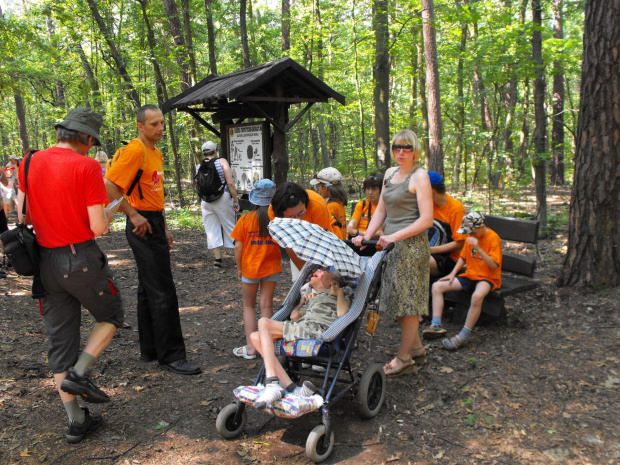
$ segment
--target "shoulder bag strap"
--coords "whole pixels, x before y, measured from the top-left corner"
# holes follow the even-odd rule
[[[38,150],[30,150],[26,156],[24,167],[24,194],[25,192],[24,201],[22,207],[22,214],[24,218],[26,215],[26,206],[28,186],[28,181],[27,183],[29,169],[32,156]]]

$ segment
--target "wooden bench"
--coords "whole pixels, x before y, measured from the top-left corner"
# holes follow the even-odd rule
[[[503,244],[502,277],[502,284],[500,288],[490,293],[485,299],[482,306],[481,321],[493,321],[505,315],[505,298],[514,295],[535,289],[539,284],[533,279],[538,255],[537,241],[538,242],[539,221],[485,215],[485,225],[497,233],[503,241],[509,241],[515,243],[532,244],[536,246],[535,254],[526,255],[508,252]],[[449,292],[444,295],[446,303],[451,303],[454,307],[453,321],[459,322],[464,321],[471,302],[471,295],[464,292]],[[530,279],[525,279],[518,276],[524,276]]]

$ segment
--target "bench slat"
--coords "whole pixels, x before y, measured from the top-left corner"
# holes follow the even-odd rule
[[[492,292],[492,295],[503,298],[520,293],[532,290],[538,288],[538,282],[507,275],[502,275],[502,284],[501,288],[497,290]]]
[[[536,258],[512,253],[503,253],[502,264],[502,271],[506,271],[533,278],[536,266]]]
[[[538,233],[540,222],[535,220],[527,220],[512,218],[501,217],[490,215],[485,215],[485,225],[492,229],[494,231],[504,240],[536,244],[538,240]]]

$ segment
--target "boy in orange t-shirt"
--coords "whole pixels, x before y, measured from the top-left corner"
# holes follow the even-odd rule
[[[257,321],[255,312],[257,292],[260,284],[260,306],[261,316],[265,318],[271,318],[273,311],[273,293],[282,273],[280,249],[278,245],[270,236],[267,228],[269,221],[268,209],[276,188],[275,184],[270,179],[264,179],[255,183],[249,197],[250,202],[258,207],[255,211],[245,214],[239,219],[230,236],[235,242],[234,250],[237,267],[237,274],[242,283],[243,303],[243,316],[246,338],[246,345],[233,349],[234,355],[247,359],[256,359],[256,350],[253,346],[250,337],[251,333],[257,330]]]
[[[432,299],[433,315],[430,327],[423,332],[423,339],[432,339],[445,334],[446,330],[441,327],[441,320],[444,304],[443,294],[450,291],[462,291],[473,293],[465,324],[460,333],[451,338],[444,339],[443,343],[446,350],[456,350],[463,346],[470,337],[473,329],[479,318],[483,301],[488,294],[501,286],[501,267],[502,259],[501,238],[493,231],[484,225],[484,217],[480,212],[470,211],[463,218],[463,222],[457,234],[469,235],[464,244],[460,257],[451,273],[432,285]],[[457,274],[464,265],[468,265],[466,271],[457,277]]]

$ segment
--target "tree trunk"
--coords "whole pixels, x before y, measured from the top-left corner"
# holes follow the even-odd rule
[[[358,37],[355,18],[355,1],[353,1],[351,9],[352,13],[353,40],[354,58],[355,84],[358,103],[358,109],[360,121],[361,135],[361,146],[364,169],[364,174],[368,175],[368,162],[366,153],[365,116],[362,94],[361,93],[361,85],[359,75],[359,57],[357,45],[358,41]]]
[[[329,150],[328,152],[326,137],[323,122],[318,122],[317,126],[319,134],[319,139],[322,157],[323,167],[330,167],[329,154]]]
[[[149,45],[150,58],[154,68],[156,79],[156,85],[159,107],[168,99],[168,95],[166,83],[163,77],[162,71],[156,58],[155,51],[156,46],[155,37],[147,12],[147,4],[148,0],[138,0],[142,9],[142,14],[147,32],[147,41]],[[174,123],[173,112],[168,112],[166,116],[168,127],[168,134],[170,138],[174,164],[176,185],[179,197],[180,206],[184,208],[185,204],[181,181],[180,162],[177,150],[177,143],[176,134],[174,130]]]
[[[530,140],[530,125],[528,117],[530,106],[530,87],[529,78],[526,78],[524,85],[524,94],[523,98],[524,102],[523,111],[523,118],[521,126],[521,142],[519,148],[519,154],[517,160],[517,166],[518,180],[525,174],[525,162],[529,155]]]
[[[620,185],[618,174],[620,170],[620,119],[618,105],[620,101],[620,53],[620,36],[616,19],[620,17],[620,4],[613,0],[586,1],[581,96],[578,122],[574,177],[570,209],[568,248],[559,281],[559,285],[585,285],[595,288],[620,286]]]
[[[209,65],[210,73],[217,76],[217,67],[215,51],[215,37],[213,20],[212,7],[213,0],[205,0],[205,6],[207,21],[208,51],[209,49]]]
[[[384,0],[374,0],[373,7],[373,28],[375,32],[375,61],[373,71],[374,90],[373,97],[375,112],[374,122],[375,136],[375,164],[378,168],[390,166],[391,162],[389,118],[389,74],[390,70],[389,47],[388,14],[388,2]]]
[[[174,47],[176,48],[175,58],[180,70],[181,92],[187,89],[191,86],[189,75],[190,75],[188,62],[186,59],[187,51],[185,47],[185,43],[182,31],[181,23],[179,17],[177,5],[175,0],[163,0],[164,5],[167,15],[168,22],[171,30]]]
[[[562,65],[560,61],[555,61],[554,66],[555,72],[553,78],[553,102],[552,139],[551,144],[553,161],[551,169],[551,180],[554,185],[565,185],[564,170],[564,86],[564,74],[562,71]],[[563,39],[563,29],[562,20],[563,0],[554,0],[554,39]]]
[[[442,123],[441,108],[440,87],[437,58],[436,34],[434,26],[434,0],[422,0],[422,8],[423,30],[427,82],[428,102],[429,130],[429,168],[434,171],[444,174],[444,163],[442,145]]]
[[[56,79],[55,84],[56,95],[55,104],[60,107],[64,108],[65,104],[64,85],[62,79]],[[46,14],[45,17],[46,26],[49,40],[52,47],[57,48],[54,38],[54,24],[51,17]],[[52,67],[55,75],[58,76],[57,61],[54,57]]]
[[[423,53],[423,39],[421,34],[420,36],[420,40],[416,42],[417,46],[418,70],[420,108],[422,115],[422,126],[423,128],[422,141],[427,161],[427,168],[430,168],[430,161],[428,160],[430,151],[429,130],[429,124],[428,111],[426,87],[426,77]]]
[[[320,0],[315,0],[315,25],[317,32],[317,53],[318,69],[315,74],[320,80],[324,80],[324,53],[324,47],[322,33],[322,24],[321,17]]]
[[[141,106],[140,99],[138,94],[133,86],[131,78],[128,74],[124,60],[116,46],[112,34],[107,27],[97,8],[97,4],[95,0],[86,0],[95,20],[108,45],[111,55],[117,66],[117,70],[116,70],[121,77],[125,84],[125,91],[127,92],[128,96],[135,104],[136,108]]]
[[[80,41],[76,40],[75,48],[76,48],[91,90],[92,98],[94,109],[97,113],[104,114],[104,109],[103,107],[100,89],[91,66],[87,58]]]
[[[24,105],[20,90],[17,88],[15,88],[14,93],[14,99],[19,132],[21,145],[22,153],[24,153],[29,149],[30,145],[28,135],[28,131],[26,121],[26,114]]]
[[[197,75],[196,62],[193,44],[193,35],[191,25],[190,7],[189,0],[181,0],[181,5],[183,21],[184,35],[186,39],[188,59],[189,59],[189,67],[191,80],[190,85],[197,83]]]
[[[240,0],[240,10],[239,17],[241,45],[242,50],[243,62],[245,68],[250,68],[251,66],[250,53],[248,44],[247,23],[247,14],[246,10],[247,6],[247,0]]]
[[[540,0],[532,0],[533,20],[535,27],[532,36],[532,53],[534,65],[536,69],[536,76],[534,84],[534,93],[535,115],[534,145],[535,149],[534,163],[537,205],[537,218],[540,222],[539,236],[544,239],[547,235],[547,214],[546,191],[546,164],[547,142],[546,135],[545,84],[544,66],[542,55],[542,34],[540,29],[542,21],[542,8]]]
[[[453,173],[452,186],[453,190],[458,189],[461,172],[461,165],[464,153],[464,134],[465,116],[464,93],[464,58],[467,44],[468,30],[468,23],[464,19],[461,23],[461,33],[459,50],[460,52],[458,61],[457,74],[457,135]],[[456,4],[460,9],[460,0],[456,0]]]
[[[288,52],[290,49],[290,33],[291,21],[290,4],[290,0],[282,0],[281,4],[282,26],[282,33],[281,50],[284,52]]]

